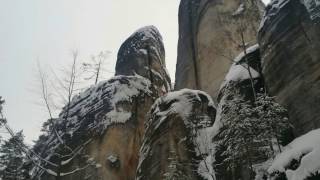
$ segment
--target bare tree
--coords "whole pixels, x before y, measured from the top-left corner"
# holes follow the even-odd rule
[[[85,148],[91,141],[90,138],[82,143],[77,147],[69,145],[66,140],[67,128],[67,123],[70,117],[70,104],[75,93],[79,91],[78,86],[79,80],[82,74],[77,65],[78,61],[78,52],[73,50],[72,57],[73,57],[70,69],[65,69],[62,71],[66,74],[61,78],[53,72],[54,79],[52,81],[41,67],[38,61],[38,73],[40,84],[40,93],[42,102],[49,116],[47,123],[48,129],[45,135],[47,138],[42,147],[43,151],[37,152],[32,149],[25,146],[17,141],[17,146],[27,157],[37,170],[34,171],[35,177],[40,178],[43,173],[52,176],[57,180],[61,179],[61,177],[70,175],[86,169],[91,166],[95,166],[95,161],[86,162],[80,167],[72,169],[68,172],[63,171],[64,167],[71,165],[74,159],[78,157],[83,158],[89,157],[83,153]],[[2,112],[2,105],[4,102],[0,97],[0,125],[4,127],[13,138],[15,134],[8,124]],[[54,100],[57,96],[57,92],[59,92],[58,97],[64,100],[63,114],[59,117],[55,117],[55,104]],[[95,80],[99,80],[97,76]],[[62,91],[55,91],[58,89]]]
[[[78,155],[79,155],[79,151],[68,146],[64,140],[63,140],[67,130],[67,122],[69,117],[70,109],[70,104],[73,96],[77,90],[76,85],[78,79],[80,75],[77,68],[78,56],[78,52],[73,50],[72,55],[72,63],[69,70],[67,69],[64,70],[66,77],[62,79],[62,80],[58,78],[54,72],[56,84],[59,86],[53,86],[56,88],[63,89],[64,93],[60,94],[66,101],[65,107],[63,110],[64,113],[62,117],[53,117],[51,104],[52,106],[51,98],[50,96],[54,94],[49,92],[47,76],[43,72],[38,64],[39,73],[39,77],[41,85],[41,92],[43,103],[46,108],[49,115],[49,122],[51,126],[49,133],[54,135],[58,141],[61,147],[62,154],[55,152],[56,156],[56,160],[55,167],[56,171],[50,175],[54,174],[57,180],[63,175],[72,174],[70,173],[61,173],[62,166],[66,165],[66,162],[70,162],[70,160],[64,160],[66,159],[73,158]],[[82,168],[72,171],[73,173],[78,171]],[[55,123],[54,120],[58,121],[58,123]],[[59,129],[59,132],[56,130]]]
[[[101,51],[98,55],[94,56],[91,57],[91,61],[82,63],[82,67],[83,71],[89,75],[89,76],[85,78],[85,80],[89,80],[94,79],[94,84],[98,84],[97,83],[103,72],[110,72],[103,68],[103,66],[105,62],[109,56],[111,52],[109,51]]]

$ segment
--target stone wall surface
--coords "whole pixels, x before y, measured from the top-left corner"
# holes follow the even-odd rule
[[[289,112],[289,118],[293,124],[296,135],[300,135],[316,128],[320,127],[320,73],[320,19],[317,15],[320,11],[319,6],[312,9],[312,5],[304,4],[297,0],[282,0],[284,1],[274,2],[268,6],[259,31],[259,41],[261,52],[263,72],[270,95],[276,96],[278,102],[287,108]],[[301,1],[308,2],[316,6],[315,1]]]

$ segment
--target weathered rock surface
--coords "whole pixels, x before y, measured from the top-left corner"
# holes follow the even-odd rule
[[[135,178],[136,170],[138,164],[139,150],[142,143],[142,139],[144,132],[144,124],[147,113],[156,99],[170,90],[170,79],[166,71],[164,59],[164,51],[161,36],[154,27],[146,27],[139,30],[129,37],[121,47],[119,51],[115,77],[107,81],[101,82],[76,96],[72,100],[69,106],[65,107],[57,121],[58,127],[57,132],[67,132],[60,135],[62,140],[77,153],[70,159],[70,155],[62,159],[57,158],[57,153],[65,153],[64,145],[61,145],[60,140],[53,134],[48,134],[49,146],[43,147],[43,151],[42,156],[58,164],[61,159],[63,163],[61,166],[55,167],[44,163],[43,166],[51,170],[49,171],[44,171],[40,168],[35,168],[34,175],[46,180],[55,179],[58,174],[60,180],[79,180],[83,179],[90,180],[102,180],[106,179],[115,180],[129,180]]]
[[[313,129],[320,127],[320,60],[320,17],[319,19],[320,9],[319,2],[313,0],[309,1],[289,0],[274,1],[266,8],[266,12],[262,22],[258,37],[261,50],[263,72],[270,94],[276,96],[278,102],[287,108],[289,112],[289,118],[293,124],[296,135],[300,135]]]
[[[215,107],[210,96],[203,92],[194,90],[184,89],[180,91],[171,92],[157,100],[153,106],[149,114],[149,119],[146,123],[146,132],[144,136],[143,143],[140,153],[139,166],[137,172],[137,180],[149,180],[178,179],[189,180],[202,179],[201,176],[205,177],[213,175],[212,162],[207,161],[208,169],[204,168],[203,161],[211,158],[211,138],[205,135],[210,135],[210,129],[213,123],[215,115]]]
[[[221,84],[225,76],[228,71],[233,59],[243,50],[243,43],[247,47],[256,43],[256,38],[257,30],[260,19],[261,12],[264,7],[261,1],[245,1],[241,2],[236,0],[226,1],[198,0],[182,0],[179,9],[179,31],[178,56],[176,70],[176,76],[175,89],[187,88],[204,90],[216,99]]]

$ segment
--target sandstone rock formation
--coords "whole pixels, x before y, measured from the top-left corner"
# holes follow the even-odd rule
[[[140,152],[139,166],[137,172],[137,180],[153,180],[174,179],[193,180],[214,177],[212,165],[212,152],[210,131],[212,126],[215,114],[215,107],[210,96],[203,92],[194,90],[184,89],[176,92],[171,92],[157,100],[152,107],[149,115],[149,119],[146,123],[146,132],[143,139],[143,145]]]
[[[234,166],[232,170],[221,165],[225,157],[221,149],[215,149],[221,133],[228,128],[223,128],[224,116],[231,112],[228,105],[235,100],[250,102],[254,110],[257,104],[252,103],[258,93],[265,93],[266,86],[271,95],[275,95],[280,103],[286,106],[297,135],[320,127],[320,54],[319,50],[320,46],[320,4],[318,0],[274,0],[267,8],[258,33],[258,24],[264,6],[260,0],[246,1],[181,0],[179,11],[179,32],[178,55],[175,87],[177,91],[171,92],[171,82],[165,66],[165,52],[161,35],[155,27],[149,26],[139,29],[128,38],[119,49],[115,77],[91,87],[73,98],[55,121],[56,130],[61,137],[52,132],[52,125],[48,125],[49,133],[42,135],[35,147],[43,160],[32,169],[33,179],[60,180],[152,180],[169,180],[173,179],[190,180],[198,179],[215,180],[225,180],[235,178],[252,179],[254,174],[261,170],[266,175],[266,166],[253,169],[253,165],[263,165],[267,157],[254,150],[251,160],[243,159],[243,164]],[[268,145],[273,150],[272,138],[268,137]],[[255,115],[254,119],[261,119],[259,113],[250,113]],[[264,148],[259,141],[253,147]],[[257,32],[259,36],[259,46],[256,42]],[[218,102],[217,109],[211,97]],[[36,153],[30,153],[37,159]],[[184,88],[200,89],[193,90]]]
[[[49,134],[47,138],[48,146],[43,146],[43,151],[42,156],[60,165],[54,166],[45,163],[41,165],[49,169],[47,170],[37,167],[34,170],[34,177],[39,176],[43,179],[49,180],[52,179],[67,180],[76,179],[100,180],[98,179],[127,180],[134,179],[138,162],[138,157],[144,131],[144,123],[146,115],[156,98],[166,93],[170,90],[170,79],[165,68],[163,43],[160,35],[155,27],[145,27],[134,33],[121,47],[119,51],[115,77],[91,87],[73,98],[70,104],[61,112],[60,117],[57,121],[58,126],[57,131],[62,132],[61,137],[67,146],[74,150],[71,156],[67,156],[62,159],[57,156],[58,153],[65,153],[65,145],[61,144],[61,140],[53,134]]]
[[[285,106],[288,110],[290,119],[293,124],[296,135],[300,135],[313,129],[320,127],[320,73],[320,17],[319,19],[320,10],[319,2],[313,0],[309,1],[289,0],[273,1],[267,8],[259,32],[259,42],[261,49],[263,72],[270,94],[276,96],[278,102]]]
[[[175,89],[187,88],[198,89],[206,91],[216,99],[221,84],[233,60],[244,48],[256,43],[256,35],[261,13],[262,13],[263,5],[261,1],[244,1],[242,2],[233,0],[229,1],[195,0],[182,0],[179,9],[179,31],[178,56],[176,70],[176,78]]]

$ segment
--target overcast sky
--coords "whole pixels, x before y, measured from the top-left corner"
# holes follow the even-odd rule
[[[36,104],[38,96],[33,92],[35,88],[36,70],[36,61],[39,60],[42,65],[57,67],[61,66],[71,58],[71,50],[78,49],[81,59],[86,59],[91,55],[107,49],[113,53],[108,60],[107,69],[113,71],[116,59],[117,51],[123,41],[140,27],[148,25],[155,25],[163,36],[166,52],[166,62],[171,78],[174,78],[176,58],[176,50],[178,35],[178,19],[177,15],[178,11],[179,0],[66,0],[0,0],[0,95],[6,99],[5,114],[10,124],[15,131],[23,129],[28,143],[37,138],[43,121],[47,119],[48,117],[44,110]]]

